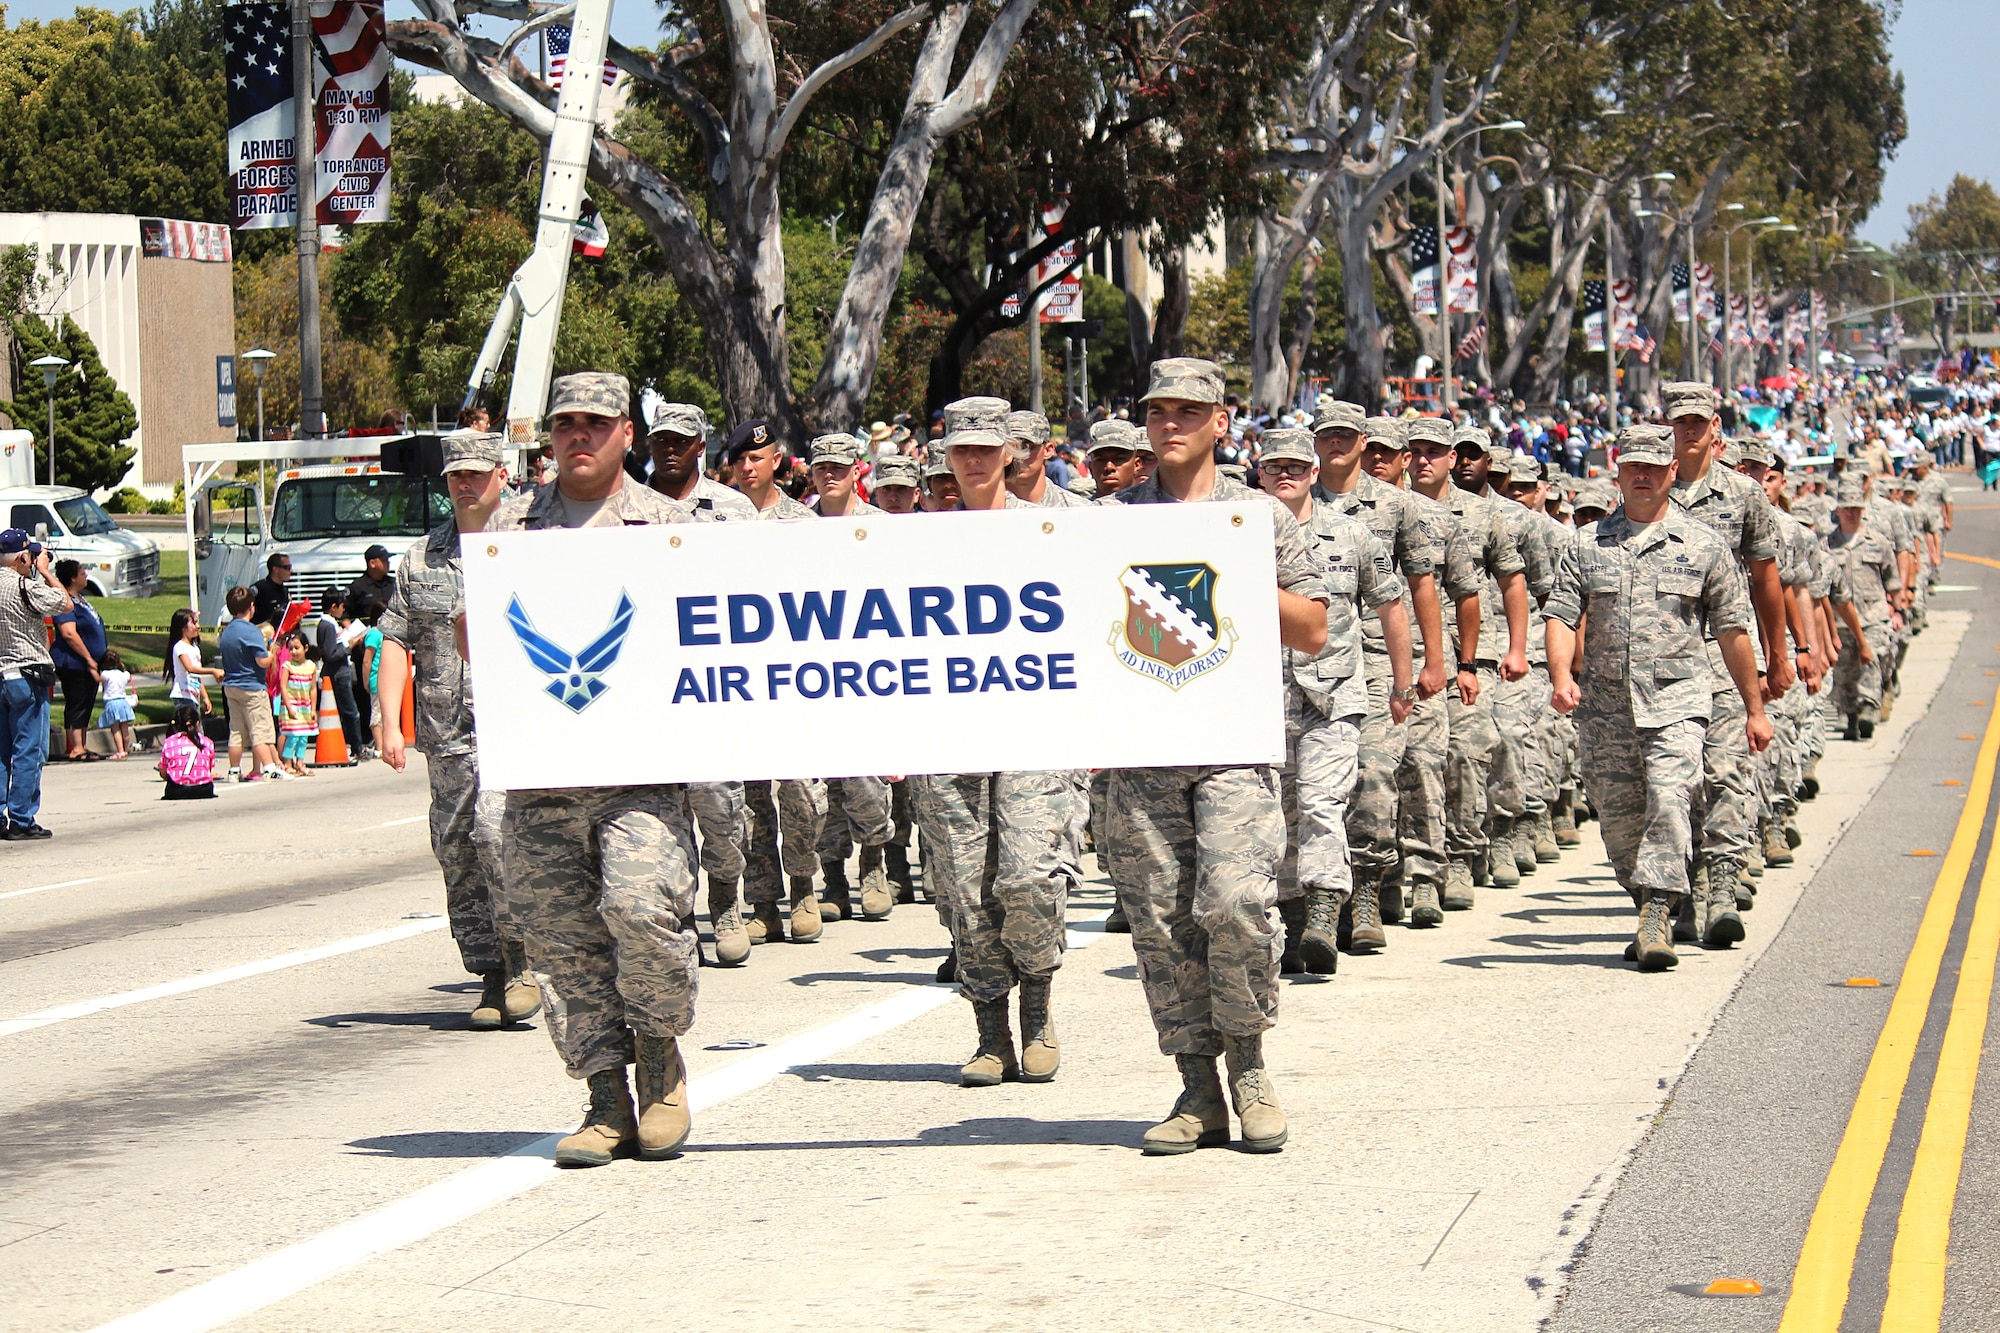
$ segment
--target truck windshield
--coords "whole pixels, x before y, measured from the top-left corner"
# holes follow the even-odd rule
[[[115,521],[89,496],[56,501],[55,507],[63,525],[74,536],[88,536],[110,532],[116,529]]]
[[[449,496],[440,478],[387,474],[358,475],[294,479],[283,483],[274,506],[271,537],[278,541],[368,535],[420,536],[452,514]]]

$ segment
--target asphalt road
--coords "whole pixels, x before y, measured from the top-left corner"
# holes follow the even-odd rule
[[[1175,1329],[1249,1323],[1350,1330],[1773,1328],[1933,888],[1953,837],[2000,676],[2000,630],[1984,593],[2000,570],[1954,561],[1931,629],[1914,646],[1898,716],[1867,745],[1835,745],[1796,869],[1769,872],[1741,948],[1685,951],[1676,972],[1640,977],[1618,958],[1633,919],[1595,840],[1431,932],[1394,928],[1384,955],[1344,960],[1337,978],[1289,982],[1268,1051],[1293,1134],[1285,1152],[1142,1159],[1138,1136],[1171,1105],[1178,1083],[1151,1034],[1127,939],[1097,931],[1109,888],[1095,878],[1072,901],[1072,949],[1055,989],[1065,1066],[1054,1084],[965,1091],[954,1078],[974,1039],[966,1006],[929,978],[946,941],[929,905],[902,906],[888,922],[832,925],[821,945],[760,947],[745,970],[706,969],[689,1054],[697,1122],[679,1160],[557,1173],[547,1139],[574,1127],[581,1102],[539,1027],[481,1035],[463,1028],[476,984],[458,970],[426,841],[423,776],[370,767],[274,787],[233,788],[211,805],[165,804],[141,763],[60,766],[47,776],[50,843],[0,846],[0,1325],[6,1329],[438,1329],[527,1324],[551,1328]],[[1876,1328],[1949,1015],[1972,1012],[1955,988],[1986,861],[1979,843],[1855,1260],[1847,1326]],[[1993,1192],[1994,1079],[1979,1081],[1949,1247],[1946,1328],[2000,1327]],[[1954,548],[2000,559],[2000,521],[1966,509]],[[1758,1279],[1764,1295],[1733,1299],[1684,1294],[1727,1276]]]

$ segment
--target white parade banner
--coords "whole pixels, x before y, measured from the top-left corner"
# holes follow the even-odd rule
[[[1261,500],[1243,502],[1035,510],[477,534],[464,538],[465,596],[483,785],[501,790],[806,777],[1282,762],[1284,743],[1272,513]]]

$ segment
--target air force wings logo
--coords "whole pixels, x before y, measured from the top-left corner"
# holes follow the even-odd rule
[[[1128,566],[1120,578],[1127,610],[1122,621],[1113,627],[1109,644],[1122,664],[1176,690],[1223,663],[1238,637],[1229,619],[1218,619],[1215,599],[1216,571],[1207,563]]]
[[[580,713],[610,688],[600,677],[616,663],[631,626],[635,610],[627,594],[622,591],[609,628],[574,656],[535,629],[517,595],[509,601],[506,617],[532,664],[551,677],[545,692],[575,713]]]

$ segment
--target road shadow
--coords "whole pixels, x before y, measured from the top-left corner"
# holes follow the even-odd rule
[[[825,982],[846,981],[887,984],[902,986],[936,983],[936,973],[884,973],[850,971],[846,972],[823,972],[804,974],[788,979],[794,986],[809,987]]]
[[[1605,918],[1630,917],[1635,914],[1628,904],[1624,906],[1548,908],[1531,908],[1523,911],[1503,913],[1503,919],[1519,920],[1531,924],[1540,924],[1552,918],[1597,917]]]
[[[689,1153],[775,1152],[879,1148],[1066,1145],[1138,1149],[1142,1135],[1152,1122],[1116,1120],[1043,1121],[1025,1117],[989,1117],[924,1129],[911,1138],[720,1144],[716,1143],[692,1143],[684,1150]]]
[[[918,1063],[900,1064],[823,1063],[797,1066],[788,1072],[806,1082],[850,1081],[915,1083],[958,1082],[959,1066],[945,1063]]]
[[[420,1027],[439,1032],[471,1032],[468,1012],[463,1010],[446,1011],[374,1012],[361,1012],[331,1015],[301,1020],[309,1024],[330,1029],[342,1029],[360,1026]],[[510,1025],[510,1030],[529,1030],[535,1024],[524,1022]]]
[[[1104,970],[1104,975],[1117,979],[1132,981],[1139,980],[1136,964],[1127,964],[1122,966]]]
[[[353,1140],[347,1144],[358,1156],[418,1159],[459,1159],[490,1158],[508,1154],[525,1144],[546,1136],[547,1130],[532,1131],[442,1131],[387,1135]]]
[[[1517,965],[1562,966],[1579,966],[1631,970],[1633,965],[1622,957],[1622,951],[1618,953],[1600,955],[1562,954],[1547,953],[1528,955],[1517,954],[1501,955],[1474,955],[1440,960],[1448,965],[1483,970],[1494,966]],[[1597,937],[1624,940],[1623,935],[1614,937]]]
[[[854,956],[880,963],[903,959],[914,961],[943,958],[949,951],[948,947],[923,948],[918,947],[874,949],[855,951]]]

